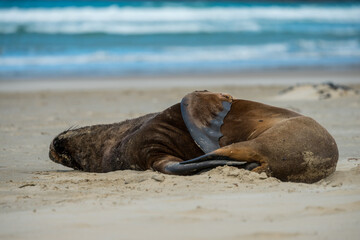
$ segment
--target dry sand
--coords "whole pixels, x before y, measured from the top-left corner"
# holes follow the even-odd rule
[[[160,111],[177,102],[195,87],[185,86],[166,86],[136,89],[129,84],[127,88],[120,87],[97,90],[89,88],[70,91],[59,88],[48,91],[40,87],[22,92],[9,83],[2,83],[0,97],[0,239],[193,239],[359,239],[360,232],[360,96],[356,94],[343,95],[324,100],[310,98],[304,93],[296,92],[296,98],[279,97],[278,93],[287,86],[255,86],[233,83],[208,86],[206,80],[196,83],[196,88],[231,93],[234,97],[254,100],[291,109],[312,117],[326,127],[337,141],[340,153],[337,171],[330,177],[314,184],[286,183],[273,178],[230,167],[222,167],[194,176],[170,176],[151,171],[140,172],[127,170],[102,174],[78,172],[51,162],[48,157],[48,145],[56,134],[74,125],[81,126],[99,123],[112,123],[152,112]],[[354,89],[360,90],[360,78],[350,74]],[[312,77],[317,81],[331,79],[335,76],[331,74]],[[90,87],[91,83],[77,82],[77,86],[83,84]]]

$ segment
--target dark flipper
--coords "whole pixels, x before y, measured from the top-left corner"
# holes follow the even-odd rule
[[[198,146],[206,153],[213,151],[219,148],[219,139],[222,135],[220,129],[227,114],[230,110],[232,101],[232,97],[227,94],[204,92],[194,92],[185,96],[181,102],[181,111],[184,122],[193,139]]]
[[[192,159],[180,162],[180,164],[184,165],[198,163],[206,162],[215,160],[232,161],[237,161],[235,160],[225,156],[221,156],[212,154],[206,154]],[[245,161],[242,162],[240,161],[237,162],[245,163]]]
[[[184,164],[180,163],[172,163],[165,167],[165,170],[167,173],[179,175],[189,175],[197,173],[201,171],[202,170],[206,170],[221,166],[227,165],[228,166],[233,166],[246,169],[247,170],[251,170],[260,165],[256,163],[247,163],[235,161],[223,160],[210,160],[205,162],[193,163]]]

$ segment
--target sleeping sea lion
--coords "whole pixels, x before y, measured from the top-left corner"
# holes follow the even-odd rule
[[[167,174],[188,175],[223,165],[235,166],[256,172],[265,172],[268,176],[272,176],[284,181],[312,183],[326,177],[335,171],[338,158],[338,150],[334,139],[320,124],[310,118],[289,110],[242,99],[234,99],[229,94],[215,93],[204,91],[196,91],[185,96],[182,101],[158,113],[154,113],[119,123],[103,125],[97,125],[68,130],[59,134],[51,143],[49,155],[53,161],[78,170],[93,172],[106,172],[125,169],[142,170],[152,169]]]

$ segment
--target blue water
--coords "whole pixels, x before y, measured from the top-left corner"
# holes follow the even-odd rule
[[[360,3],[350,1],[343,3],[273,3],[269,1],[262,3],[196,1],[172,2],[156,1],[0,1],[0,78],[43,76],[105,76],[220,72],[291,68],[344,68],[360,66]]]

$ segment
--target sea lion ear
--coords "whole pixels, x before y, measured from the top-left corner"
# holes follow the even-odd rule
[[[219,148],[219,138],[223,136],[220,129],[227,114],[230,110],[232,101],[233,100],[232,95],[220,93],[214,93],[206,91],[197,91],[186,95],[181,102],[181,113],[186,126],[196,144],[206,153],[213,151]]]

